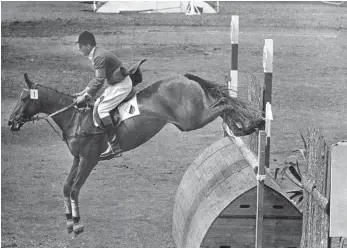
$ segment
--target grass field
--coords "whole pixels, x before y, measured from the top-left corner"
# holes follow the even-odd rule
[[[113,51],[126,63],[145,58],[149,60],[143,65],[144,83],[140,89],[160,79],[176,74],[190,72],[222,84],[230,69],[230,19],[232,14],[240,15],[239,65],[241,86],[240,96],[245,98],[245,89],[250,73],[263,81],[262,64],[262,51],[265,37],[274,39],[273,109],[275,119],[272,126],[271,168],[276,168],[293,149],[302,148],[299,130],[305,131],[307,127],[321,128],[328,141],[333,143],[347,138],[347,82],[346,51],[347,5],[334,6],[316,2],[221,2],[221,13],[216,15],[186,16],[182,14],[142,14],[134,15],[98,14],[90,12],[91,6],[76,2],[1,2],[1,121],[2,219],[2,247],[175,247],[171,235],[172,208],[176,190],[186,169],[198,154],[215,141],[223,137],[220,120],[216,120],[202,129],[184,134],[172,126],[167,126],[154,138],[139,148],[124,154],[122,158],[100,163],[82,188],[80,203],[82,221],[85,225],[86,232],[73,241],[65,231],[62,190],[72,159],[66,146],[45,122],[28,123],[17,133],[10,132],[7,126],[7,120],[24,85],[23,73],[28,73],[32,81],[70,93],[82,90],[94,74],[89,61],[81,55],[75,42],[79,33],[85,30],[93,31],[99,45]]]

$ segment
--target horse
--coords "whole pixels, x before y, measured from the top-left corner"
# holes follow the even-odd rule
[[[174,76],[158,81],[136,93],[140,114],[124,121],[114,129],[123,152],[129,151],[143,144],[157,134],[166,124],[171,123],[182,131],[188,131],[200,129],[218,117],[222,118],[224,123],[239,136],[249,135],[265,124],[264,119],[247,104],[235,98],[230,97],[227,89],[214,82],[206,80],[191,74]],[[13,111],[10,116],[8,123],[11,131],[18,131],[26,122],[34,120],[39,113],[47,114],[61,130],[62,137],[73,156],[72,166],[63,187],[64,202],[67,232],[76,236],[83,231],[84,227],[81,223],[78,200],[80,190],[91,172],[100,160],[99,156],[107,147],[107,138],[104,130],[93,123],[93,107],[79,107],[75,105],[73,96],[56,90],[48,86],[32,82],[25,72],[24,78],[28,88],[24,88]]]

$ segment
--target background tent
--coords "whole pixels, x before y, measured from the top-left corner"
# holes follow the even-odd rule
[[[189,3],[188,1],[182,2],[176,1],[109,1],[102,5],[96,12],[101,13],[109,13],[132,12],[155,13],[185,13],[187,9]],[[202,1],[193,1],[194,5],[200,9],[201,13],[217,13],[216,10],[207,3]]]

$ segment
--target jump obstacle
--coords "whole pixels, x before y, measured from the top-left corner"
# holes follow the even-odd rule
[[[304,190],[302,238],[301,237],[300,248],[327,248],[333,246],[347,248],[347,216],[346,212],[347,204],[347,184],[344,178],[347,173],[346,165],[347,157],[347,142],[340,142],[332,146],[330,150],[326,146],[320,150],[314,147],[313,140],[318,144],[317,137],[310,137],[311,145],[310,155],[308,157],[308,175],[304,175],[302,179],[302,185]],[[232,16],[231,27],[231,69],[230,74],[231,80],[227,83],[231,96],[237,97],[238,83],[238,66],[239,16]],[[268,112],[265,108],[272,102],[273,43],[272,39],[266,39],[263,54],[264,80],[263,103],[263,111]],[[265,147],[265,166],[269,168],[270,148],[270,125],[267,124],[267,139]],[[322,162],[321,154],[325,154]],[[262,235],[257,235],[258,239]]]
[[[172,234],[178,248],[218,248],[263,247],[299,247],[301,237],[302,215],[299,209],[294,205],[269,172],[265,167],[269,167],[270,119],[267,115],[267,131],[259,131],[258,157],[247,147],[241,138],[233,137],[227,125],[223,126],[228,136],[207,148],[188,168],[181,181],[176,194],[173,215]],[[271,109],[272,68],[273,40],[265,40],[263,65],[265,76],[265,83],[263,108],[267,108],[267,114]],[[232,54],[231,79],[228,83],[229,92],[235,97],[237,96],[238,17],[232,17],[231,30]]]
[[[226,136],[209,147],[190,165],[182,179],[176,194],[173,215],[173,235],[177,248],[196,248],[200,247],[219,248],[226,248],[255,247],[257,200],[257,180],[254,173],[254,169],[240,152],[238,146]],[[264,220],[263,247],[299,247],[301,234],[302,218],[300,211],[292,203],[267,170],[265,170],[264,205]],[[256,162],[256,155],[252,157]]]
[[[315,130],[308,133],[306,140],[307,147],[306,162],[307,166],[306,170],[302,172],[302,178],[301,182],[303,190],[303,230],[301,244],[301,248],[325,248],[332,247],[347,248],[347,216],[346,212],[347,206],[347,185],[346,181],[347,169],[346,163],[347,159],[347,141],[342,141],[331,146],[328,146],[326,140]]]

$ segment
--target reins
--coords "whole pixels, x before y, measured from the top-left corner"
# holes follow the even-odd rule
[[[64,130],[62,130],[62,136],[59,132],[50,121],[55,122],[52,118],[52,116],[56,115],[57,114],[61,113],[69,109],[75,105],[75,103],[73,103],[69,105],[51,114],[46,117],[43,118],[47,121],[47,122],[58,135],[65,143],[67,141],[66,137],[65,139]]]
[[[53,113],[47,116],[51,117],[62,112],[63,112],[68,109],[76,105],[74,104],[76,103],[73,103],[69,105]]]
[[[64,138],[64,134],[62,136],[60,133],[54,126],[51,122],[55,122],[52,118],[53,116],[63,112],[71,108],[72,107],[74,107],[75,103],[73,103],[69,105],[47,116],[39,116],[39,115],[24,119],[25,122],[32,121],[38,121],[42,119],[46,120],[46,121],[58,135],[65,143],[66,139]],[[62,133],[65,133],[63,131],[62,129]]]
[[[64,107],[61,109],[47,116],[39,116],[39,115],[29,118],[25,119],[25,122],[29,121],[33,121],[34,122],[35,120],[40,121],[38,120],[44,119],[52,128],[64,142],[72,138],[85,137],[103,134],[106,132],[101,132],[87,133],[80,135],[75,134],[75,135],[70,136],[66,136],[63,129],[60,133],[58,129],[51,123],[56,123],[52,117],[69,109],[73,107],[74,107],[78,110],[90,110],[90,108],[88,105],[87,108],[79,108],[74,104],[76,103],[73,103],[69,105]],[[68,128],[70,125],[69,123]]]

